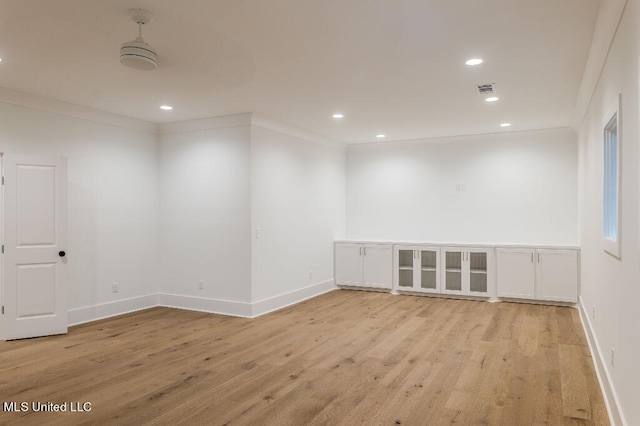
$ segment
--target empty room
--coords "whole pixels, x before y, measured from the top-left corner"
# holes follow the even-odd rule
[[[260,0],[1,0],[0,5],[0,147],[2,179],[0,205],[0,424],[423,425],[639,425],[640,365],[640,231],[640,0],[458,0]]]

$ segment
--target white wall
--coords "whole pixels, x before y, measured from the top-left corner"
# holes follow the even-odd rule
[[[160,125],[161,235],[162,242],[160,304],[239,315],[252,316],[272,310],[333,288],[332,240],[344,236],[344,151],[312,142],[293,129],[261,119],[258,126],[252,113]],[[204,281],[204,289],[197,288],[199,280]],[[256,238],[255,229],[260,228],[261,238]]]
[[[0,151],[68,157],[68,238],[70,323],[77,323],[159,304],[248,316],[262,313],[333,288],[332,241],[344,235],[344,151],[314,143],[292,130],[295,136],[253,125],[251,113],[157,126],[0,88]],[[264,229],[264,238],[252,249],[252,211],[255,223]],[[112,293],[112,283],[119,283],[119,293]]]
[[[582,287],[581,302],[597,347],[596,362],[600,361],[606,388],[610,387],[612,401],[616,395],[620,416],[630,425],[640,424],[640,406],[637,402],[640,379],[640,311],[637,304],[640,299],[640,172],[639,126],[640,112],[639,62],[640,54],[640,0],[629,0],[609,53],[607,60],[579,131],[581,196],[580,202],[582,259]],[[622,187],[621,206],[622,258],[618,259],[604,253],[602,234],[603,122],[607,110],[617,97],[622,92],[622,127],[619,131],[622,145]],[[610,350],[615,348],[615,367],[610,364]],[[595,308],[595,318],[591,315]]]
[[[333,239],[344,237],[345,205],[345,155],[343,149],[325,146],[295,136],[253,125],[251,140],[251,156],[252,170],[251,181],[253,242],[252,246],[253,270],[252,298],[254,302],[297,292],[308,287],[314,287],[327,289],[333,287]],[[256,239],[255,230],[260,229],[261,237]],[[310,289],[310,296],[315,291]]]
[[[569,129],[561,129],[447,138],[350,146],[347,153],[347,238],[352,239],[449,242],[485,242],[547,244],[576,244],[578,239],[577,212],[577,146],[575,133]],[[457,191],[458,185],[464,185],[465,191]]]
[[[136,127],[152,130],[154,126],[122,118],[122,122],[132,124],[131,128],[100,122],[95,119],[118,122],[120,118],[89,110],[81,110],[83,114],[94,119],[78,118],[63,114],[7,103],[6,99],[23,101],[27,104],[38,104],[44,109],[69,109],[64,104],[13,93],[1,92],[0,97],[0,151],[37,155],[64,156],[68,158],[68,291],[68,306],[71,310],[155,294],[158,276],[158,209],[159,203],[156,135],[151,131],[132,129]],[[114,294],[111,290],[112,282],[119,282],[119,292]]]
[[[250,189],[250,116],[248,115],[238,122],[236,117],[173,124],[160,126],[160,179],[162,191],[161,202],[161,280],[160,291],[164,293],[220,301],[251,303],[251,245],[250,234],[251,222]],[[198,280],[203,280],[204,289],[199,289]]]

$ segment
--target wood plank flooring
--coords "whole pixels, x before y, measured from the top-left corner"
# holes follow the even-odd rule
[[[569,308],[523,304],[481,302],[339,290],[253,320],[166,308],[155,308],[71,328],[68,335],[0,343],[0,402],[28,402],[30,411],[0,412],[0,424],[120,424],[303,425],[609,425],[608,418],[577,310]],[[31,402],[67,404],[67,412],[32,412]],[[90,401],[91,411],[70,412],[71,405]]]

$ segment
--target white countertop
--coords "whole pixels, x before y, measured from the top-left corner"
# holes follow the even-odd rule
[[[572,244],[522,243],[484,242],[438,241],[397,241],[366,239],[358,240],[343,239],[339,240],[335,240],[334,243],[370,244],[380,244],[397,245],[418,246],[416,245],[447,247],[458,247],[501,248],[507,248],[554,249],[579,250],[581,246]]]

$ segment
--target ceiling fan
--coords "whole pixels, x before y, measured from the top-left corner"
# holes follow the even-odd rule
[[[142,36],[142,26],[150,22],[153,16],[151,12],[147,10],[138,8],[129,9],[129,15],[132,20],[138,24],[138,37],[132,41],[123,43],[120,48],[120,63],[126,66],[134,69],[147,71],[156,69],[158,65],[158,56],[155,50],[149,44],[145,42]]]

